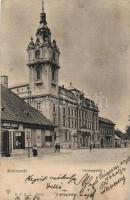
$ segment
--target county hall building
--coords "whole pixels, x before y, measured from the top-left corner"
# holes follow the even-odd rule
[[[52,40],[51,36],[51,32],[47,25],[46,16],[43,7],[40,16],[39,26],[36,32],[36,40],[31,39],[27,47],[27,51],[28,57],[27,66],[29,69],[29,83],[17,86],[10,88],[11,90],[40,112],[46,116],[55,126],[54,137],[54,142],[59,142],[63,148],[82,148],[87,147],[91,144],[96,148],[100,147],[101,143],[99,135],[99,119],[98,115],[99,111],[93,100],[86,98],[82,92],[77,89],[73,87],[72,83],[70,83],[70,87],[66,88],[63,86],[59,86],[59,75],[60,65],[59,63],[60,51],[56,42],[56,40]],[[52,139],[50,136],[50,142]]]

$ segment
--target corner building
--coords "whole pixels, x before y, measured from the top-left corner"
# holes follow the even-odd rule
[[[40,112],[45,115],[47,119],[54,123],[56,127],[54,133],[54,140],[60,143],[63,148],[85,148],[89,147],[90,143],[95,147],[99,147],[99,129],[98,108],[92,100],[86,98],[82,92],[75,88],[74,88],[71,83],[69,88],[65,88],[64,86],[59,86],[59,71],[60,67],[59,64],[59,60],[60,52],[58,47],[56,41],[51,39],[51,32],[47,25],[46,16],[43,8],[40,15],[39,28],[37,29],[35,42],[32,37],[27,48],[28,59],[27,66],[29,69],[29,84],[25,84],[12,87],[11,90],[30,104]]]

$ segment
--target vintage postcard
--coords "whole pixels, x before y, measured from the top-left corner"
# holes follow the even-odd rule
[[[21,0],[1,0],[0,31],[0,200],[116,200],[130,200],[130,0]]]

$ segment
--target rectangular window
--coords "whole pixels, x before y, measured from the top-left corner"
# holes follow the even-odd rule
[[[41,69],[37,68],[36,69],[36,80],[40,80],[41,78]]]
[[[73,107],[71,110],[71,114],[73,117]]]
[[[70,129],[70,118],[68,118],[68,126]]]
[[[54,70],[52,70],[52,81],[56,81],[56,71]]]
[[[42,111],[41,107],[41,103],[37,103],[37,109],[40,113]]]
[[[52,142],[52,136],[45,136],[45,142]]]
[[[71,134],[69,132],[69,142],[71,139]]]
[[[55,125],[56,119],[56,107],[54,103],[53,104],[53,121]]]
[[[70,108],[68,108],[68,115],[70,115]]]
[[[77,120],[75,120],[75,128],[77,128]]]
[[[63,115],[65,115],[65,107],[63,107]]]
[[[65,125],[65,117],[63,117],[63,125],[65,128],[66,123]]]
[[[35,53],[35,58],[38,59],[40,58],[40,50],[37,50]]]
[[[73,127],[73,118],[72,120],[72,129]]]
[[[53,113],[55,113],[56,109],[54,102],[53,105]]]
[[[77,109],[75,109],[75,118],[77,115]]]
[[[54,139],[56,142],[56,132],[54,132]]]
[[[67,132],[65,132],[65,141],[67,141]]]

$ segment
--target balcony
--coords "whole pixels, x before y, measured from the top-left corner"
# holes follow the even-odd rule
[[[35,80],[35,84],[37,85],[41,85],[43,83],[41,79],[37,79],[39,80]]]

